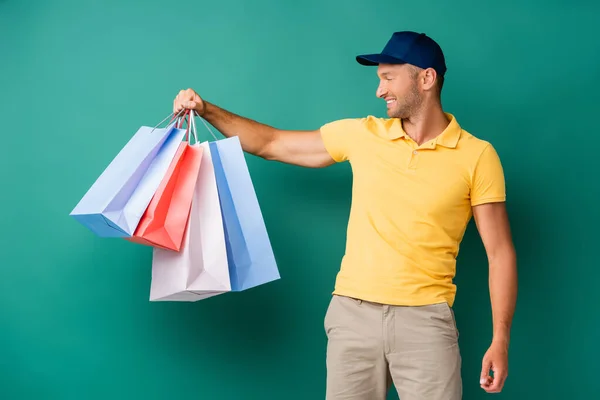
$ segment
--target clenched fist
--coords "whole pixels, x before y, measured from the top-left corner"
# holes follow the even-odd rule
[[[173,111],[176,115],[183,109],[192,110],[192,109],[196,111],[198,115],[203,116],[205,109],[205,103],[197,93],[192,89],[185,90],[181,90],[175,98],[173,104]]]

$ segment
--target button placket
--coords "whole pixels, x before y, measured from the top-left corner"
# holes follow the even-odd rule
[[[419,156],[419,150],[415,149],[414,148],[411,152],[409,159],[408,168],[411,169],[416,169]]]
[[[418,161],[423,151],[432,151],[436,149],[436,144],[433,140],[432,142],[425,143],[417,147],[412,149],[411,152],[408,163],[408,168],[413,170],[417,168]]]

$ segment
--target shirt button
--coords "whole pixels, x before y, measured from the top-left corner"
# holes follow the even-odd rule
[[[414,149],[413,154],[417,155],[415,154],[418,154],[418,152],[419,151],[415,150]]]

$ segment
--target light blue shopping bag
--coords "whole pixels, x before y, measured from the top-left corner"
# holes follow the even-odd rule
[[[69,215],[100,237],[131,237],[165,174],[185,134],[185,129],[177,129],[176,121],[163,128],[142,126],[138,130],[97,179]]]
[[[259,204],[238,137],[234,136],[226,139],[210,142],[209,148],[213,162],[222,212],[232,291],[241,291],[279,279],[280,276],[270,241]]]

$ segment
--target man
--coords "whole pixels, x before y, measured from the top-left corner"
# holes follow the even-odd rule
[[[327,336],[327,399],[383,400],[392,382],[402,400],[454,400],[462,398],[461,363],[457,331],[452,310],[455,294],[453,280],[458,249],[469,220],[473,215],[489,259],[489,280],[493,318],[493,339],[483,359],[480,381],[481,387],[488,392],[500,392],[507,376],[509,333],[516,300],[516,261],[505,205],[505,182],[499,158],[493,147],[462,129],[454,116],[442,110],[440,94],[446,69],[445,58],[439,45],[426,35],[407,31],[394,33],[382,53],[356,57],[362,65],[376,65],[380,82],[376,95],[386,101],[388,118],[368,117],[335,121],[311,131],[285,131],[239,116],[203,100],[192,90],[181,91],[174,100],[174,112],[193,108],[226,136],[238,135],[244,150],[265,159],[315,168],[349,160],[353,170],[353,198],[348,226],[346,250],[325,320]]]

